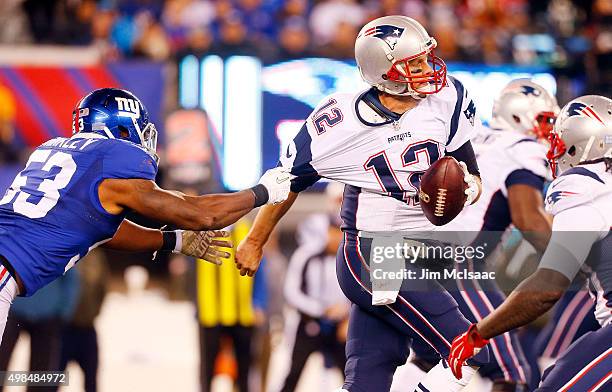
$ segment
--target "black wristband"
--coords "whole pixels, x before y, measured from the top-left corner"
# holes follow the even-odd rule
[[[255,197],[255,203],[254,208],[256,208],[261,206],[267,203],[269,199],[269,194],[267,188],[263,185],[261,184],[257,184],[257,185],[249,189],[254,193]]]
[[[175,231],[162,231],[163,241],[162,248],[161,246],[160,251],[165,251],[170,252],[174,251],[174,250],[176,246],[177,236],[177,232]]]

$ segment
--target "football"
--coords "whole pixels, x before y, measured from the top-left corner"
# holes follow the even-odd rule
[[[422,176],[420,182],[420,186],[419,197],[422,210],[430,222],[437,226],[441,226],[446,224],[453,220],[462,210],[467,199],[465,192],[467,185],[464,181],[464,173],[458,162],[453,157],[443,157],[432,164]]]

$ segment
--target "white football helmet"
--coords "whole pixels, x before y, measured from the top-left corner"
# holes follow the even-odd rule
[[[558,166],[562,172],[583,162],[601,158],[612,158],[612,100],[603,96],[593,95],[587,95],[572,100],[562,108],[561,113],[555,122],[553,130],[550,135],[550,149],[547,155],[554,175]]]
[[[427,94],[433,94],[438,92],[445,86],[447,72],[445,63],[433,53],[437,45],[436,40],[430,36],[420,23],[413,19],[405,16],[385,16],[374,20],[366,24],[358,34],[355,44],[355,54],[357,64],[363,79],[372,86],[389,94],[422,98]],[[431,70],[425,70],[412,76],[408,62],[425,54]]]
[[[510,129],[524,133],[528,135],[547,140],[549,134],[553,127],[554,120],[559,112],[559,107],[555,97],[550,94],[545,88],[528,79],[517,79],[512,81],[505,87],[501,91],[493,106],[491,126],[495,128]]]

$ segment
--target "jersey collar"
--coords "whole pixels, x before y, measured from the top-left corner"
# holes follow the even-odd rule
[[[364,124],[368,126],[379,126],[389,124],[400,119],[401,115],[391,111],[382,104],[379,98],[378,91],[376,88],[371,88],[360,95],[355,102],[355,112],[359,120]],[[383,122],[373,123],[364,119],[360,112],[359,105],[362,102],[383,119]]]

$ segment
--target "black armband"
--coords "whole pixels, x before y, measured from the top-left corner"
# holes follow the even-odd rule
[[[451,152],[447,152],[446,155],[450,156],[456,159],[457,161],[465,163],[468,171],[471,174],[480,177],[480,174],[474,150],[470,141],[468,141],[456,150]]]
[[[255,201],[254,208],[260,207],[261,206],[267,203],[269,199],[269,194],[267,189],[264,185],[260,184],[257,184],[257,185],[249,189],[253,192],[253,193],[255,197]]]
[[[161,246],[160,251],[162,251],[171,252],[175,250],[177,242],[177,231],[162,231],[163,241],[162,248]]]

